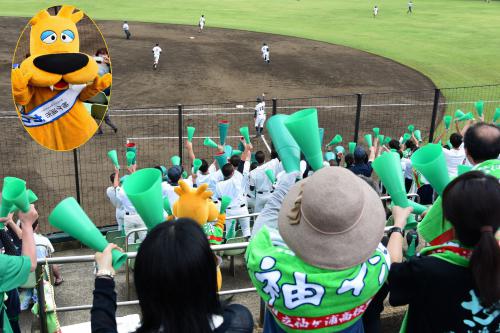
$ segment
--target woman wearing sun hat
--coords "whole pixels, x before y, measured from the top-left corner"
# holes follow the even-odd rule
[[[380,243],[384,231],[385,213],[378,195],[368,184],[348,170],[338,167],[324,167],[310,177],[295,183],[297,173],[288,174],[281,179],[276,189],[255,224],[253,237],[248,248],[246,256],[250,277],[258,292],[267,305],[267,312],[263,332],[359,332],[363,332],[362,316],[371,300],[386,281],[390,263],[388,252]]]

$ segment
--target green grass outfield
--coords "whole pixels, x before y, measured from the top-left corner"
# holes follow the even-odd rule
[[[189,24],[195,25],[201,13],[205,13],[208,29],[212,26],[282,34],[341,44],[374,53],[392,59],[416,69],[431,78],[438,87],[449,87],[495,83],[500,81],[500,1],[466,0],[414,0],[414,15],[406,15],[407,0],[160,0],[120,1],[116,0],[90,1],[67,1],[77,6],[94,19],[102,19]],[[31,16],[38,10],[56,3],[52,1],[0,0],[0,16]],[[376,3],[380,9],[379,16],[373,20],[372,9]]]

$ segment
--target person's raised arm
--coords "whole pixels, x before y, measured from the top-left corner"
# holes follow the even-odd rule
[[[471,120],[468,120],[466,124],[462,129],[463,130],[459,131],[460,135],[463,137],[467,131],[473,123],[475,121]]]
[[[30,205],[30,210],[26,213],[19,211],[18,215],[21,222],[22,228],[22,255],[29,257],[31,262],[31,271],[35,271],[37,264],[36,249],[36,245],[34,239],[33,224],[38,218],[38,213],[35,208],[33,204]]]
[[[373,146],[369,148],[370,153],[369,156],[368,160],[369,162],[373,162],[376,157],[377,147],[375,146]]]
[[[442,138],[444,135],[444,134],[448,132],[448,129],[447,129],[443,131],[441,131],[441,132],[435,139],[434,137],[433,143],[435,144],[439,142]]]
[[[196,158],[193,149],[192,142],[186,140],[185,146],[188,152],[189,160],[190,158],[190,163],[192,164],[195,158]]]
[[[119,186],[120,182],[120,180],[119,169],[115,167],[115,168],[114,172],[115,171],[114,175],[113,186],[115,189]]]
[[[22,229],[17,225],[13,219],[13,217],[14,213],[9,213],[7,217],[6,226],[16,235],[18,239],[22,240]]]
[[[398,263],[402,262],[403,256],[403,244],[404,238],[402,233],[398,232],[392,232],[390,236],[387,248],[391,259],[391,263]],[[411,213],[413,209],[412,207],[402,208],[398,206],[393,206],[392,211],[393,216],[394,220],[394,228],[400,228],[402,232],[407,224],[407,219]]]

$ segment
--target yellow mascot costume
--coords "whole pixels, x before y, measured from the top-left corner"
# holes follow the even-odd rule
[[[84,16],[82,11],[73,12],[76,7],[64,5],[56,16],[51,16],[46,10],[42,10],[30,20],[31,29],[30,36],[30,55],[21,63],[20,68],[12,69],[12,89],[15,103],[24,106],[24,111],[20,113],[23,124],[32,137],[40,144],[50,149],[57,150],[68,150],[76,148],[86,142],[97,130],[97,125],[84,106],[82,101],[88,100],[111,85],[112,78],[110,73],[99,78],[97,64],[92,57],[80,52],[80,44],[78,31],[76,25]]]

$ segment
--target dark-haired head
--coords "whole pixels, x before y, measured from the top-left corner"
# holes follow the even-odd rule
[[[236,168],[238,167],[240,162],[241,162],[241,156],[239,155],[235,155],[231,156],[229,160],[230,164],[232,164],[234,168]]]
[[[354,164],[354,157],[352,153],[347,153],[349,154],[346,154],[344,158],[346,165],[346,167],[349,167]]]
[[[115,173],[111,173],[110,175],[110,179],[111,183],[114,183],[115,175]]]
[[[279,159],[279,157],[278,153],[274,150],[272,150],[271,153],[271,159],[277,159],[275,158]]]
[[[468,158],[471,163],[476,164],[492,159],[496,159],[500,154],[500,128],[492,124],[482,123],[483,122],[472,125],[466,132],[463,140],[464,142],[464,147]]]
[[[414,141],[410,140],[406,141],[405,145],[406,149],[410,149],[412,153],[413,152],[417,149],[417,147]]]
[[[255,154],[255,159],[259,165],[262,165],[265,161],[265,153],[262,151],[257,151]]]
[[[457,133],[452,133],[450,136],[450,142],[453,148],[457,149],[461,146],[463,141],[463,137],[461,134]]]
[[[258,167],[258,163],[256,162],[252,162],[250,165],[250,171],[251,171],[257,168]]]
[[[221,314],[221,309],[217,292],[216,260],[205,235],[197,223],[190,219],[179,219],[175,221],[162,223],[149,232],[138,252],[135,265],[134,278],[142,314],[142,325],[137,331],[138,333],[159,331],[160,327],[165,332],[211,332],[209,321],[212,314]]]
[[[200,172],[204,174],[209,171],[208,170],[209,166],[207,161],[205,159],[201,159],[201,165],[199,169]]]
[[[233,174],[234,172],[234,168],[232,164],[231,163],[227,163],[222,167],[221,171],[225,179],[229,179]]]
[[[479,171],[470,171],[452,180],[445,189],[442,196],[443,216],[453,224],[456,237],[464,246],[473,248],[470,265],[482,304],[487,307],[500,300],[500,265],[500,248],[496,239],[495,234],[499,227],[500,221],[500,184],[497,178],[485,174]]]
[[[400,146],[400,142],[397,140],[393,139],[388,143],[389,149],[394,149],[398,151],[399,151],[401,147]]]

